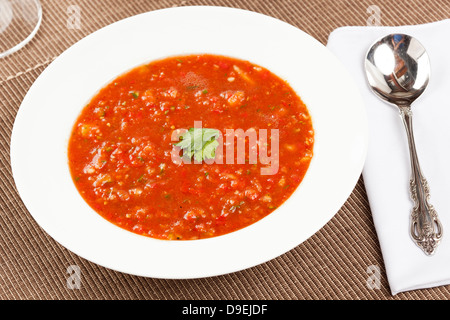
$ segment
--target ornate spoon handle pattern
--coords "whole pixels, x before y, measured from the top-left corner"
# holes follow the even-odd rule
[[[408,141],[410,156],[412,173],[410,183],[410,194],[414,204],[411,215],[411,220],[410,233],[412,238],[419,247],[423,250],[425,254],[430,255],[434,254],[436,248],[440,243],[443,233],[443,229],[435,209],[429,202],[430,195],[428,182],[423,175],[419,163],[414,140],[412,122],[412,113],[409,105],[400,106],[400,113],[407,132]]]

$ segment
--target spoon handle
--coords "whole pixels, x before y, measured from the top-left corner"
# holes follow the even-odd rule
[[[443,230],[441,223],[438,218],[437,213],[434,208],[429,202],[430,195],[428,183],[423,175],[419,165],[413,134],[412,119],[412,114],[410,105],[399,106],[402,119],[406,129],[408,140],[412,173],[410,183],[410,194],[414,204],[411,215],[411,223],[410,230],[411,236],[415,243],[423,250],[426,255],[433,255],[442,238]]]

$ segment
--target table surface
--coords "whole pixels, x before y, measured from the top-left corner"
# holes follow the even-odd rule
[[[366,25],[371,22],[372,9],[376,6],[380,11],[381,25],[419,24],[441,20],[450,16],[450,1],[349,0],[345,1],[296,0],[210,0],[42,0],[43,14],[42,24],[35,38],[21,50],[0,61],[0,226],[0,299],[263,299],[410,299],[450,299],[450,285],[391,295],[362,177],[346,203],[324,227],[309,239],[292,250],[266,263],[243,271],[211,278],[184,280],[169,280],[138,277],[110,270],[83,259],[58,244],[39,227],[28,212],[17,193],[11,172],[9,152],[11,133],[16,113],[28,89],[44,69],[60,54],[74,43],[98,29],[121,19],[145,12],[162,8],[197,5],[214,5],[241,8],[272,16],[298,27],[325,44],[331,31],[338,27],[349,25]],[[72,275],[71,266],[76,266],[81,273],[81,285],[75,288],[68,286],[68,278]],[[374,288],[369,285],[373,270],[380,270],[380,285]],[[79,28],[73,28],[72,12],[73,4],[80,14]]]

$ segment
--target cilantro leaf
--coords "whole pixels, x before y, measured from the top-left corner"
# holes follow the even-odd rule
[[[213,139],[214,140],[209,141],[204,144],[203,151],[203,158],[206,159],[214,159],[215,157],[215,153],[217,146],[218,148],[219,143],[217,140]]]
[[[184,157],[190,160],[193,156],[195,161],[200,162],[204,160],[211,159],[215,159],[215,152],[220,143],[216,140],[220,137],[220,131],[216,129],[204,128],[190,128],[187,132],[180,137],[180,141],[174,145],[180,147],[183,151],[183,157]]]
[[[210,129],[207,128],[203,129],[203,142],[207,142],[209,141],[214,137],[216,139],[218,138],[220,133],[219,131],[215,129]]]

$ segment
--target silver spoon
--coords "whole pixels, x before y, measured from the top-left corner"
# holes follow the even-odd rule
[[[428,255],[433,255],[443,236],[443,229],[435,210],[429,202],[430,197],[428,184],[421,171],[416,151],[413,133],[411,104],[423,93],[429,81],[430,67],[428,55],[424,47],[413,37],[403,34],[391,34],[375,42],[368,51],[365,60],[365,68],[368,81],[371,88],[380,98],[398,107],[405,127],[408,139],[412,173],[410,183],[410,194],[414,204],[411,215],[410,234],[415,243]]]

